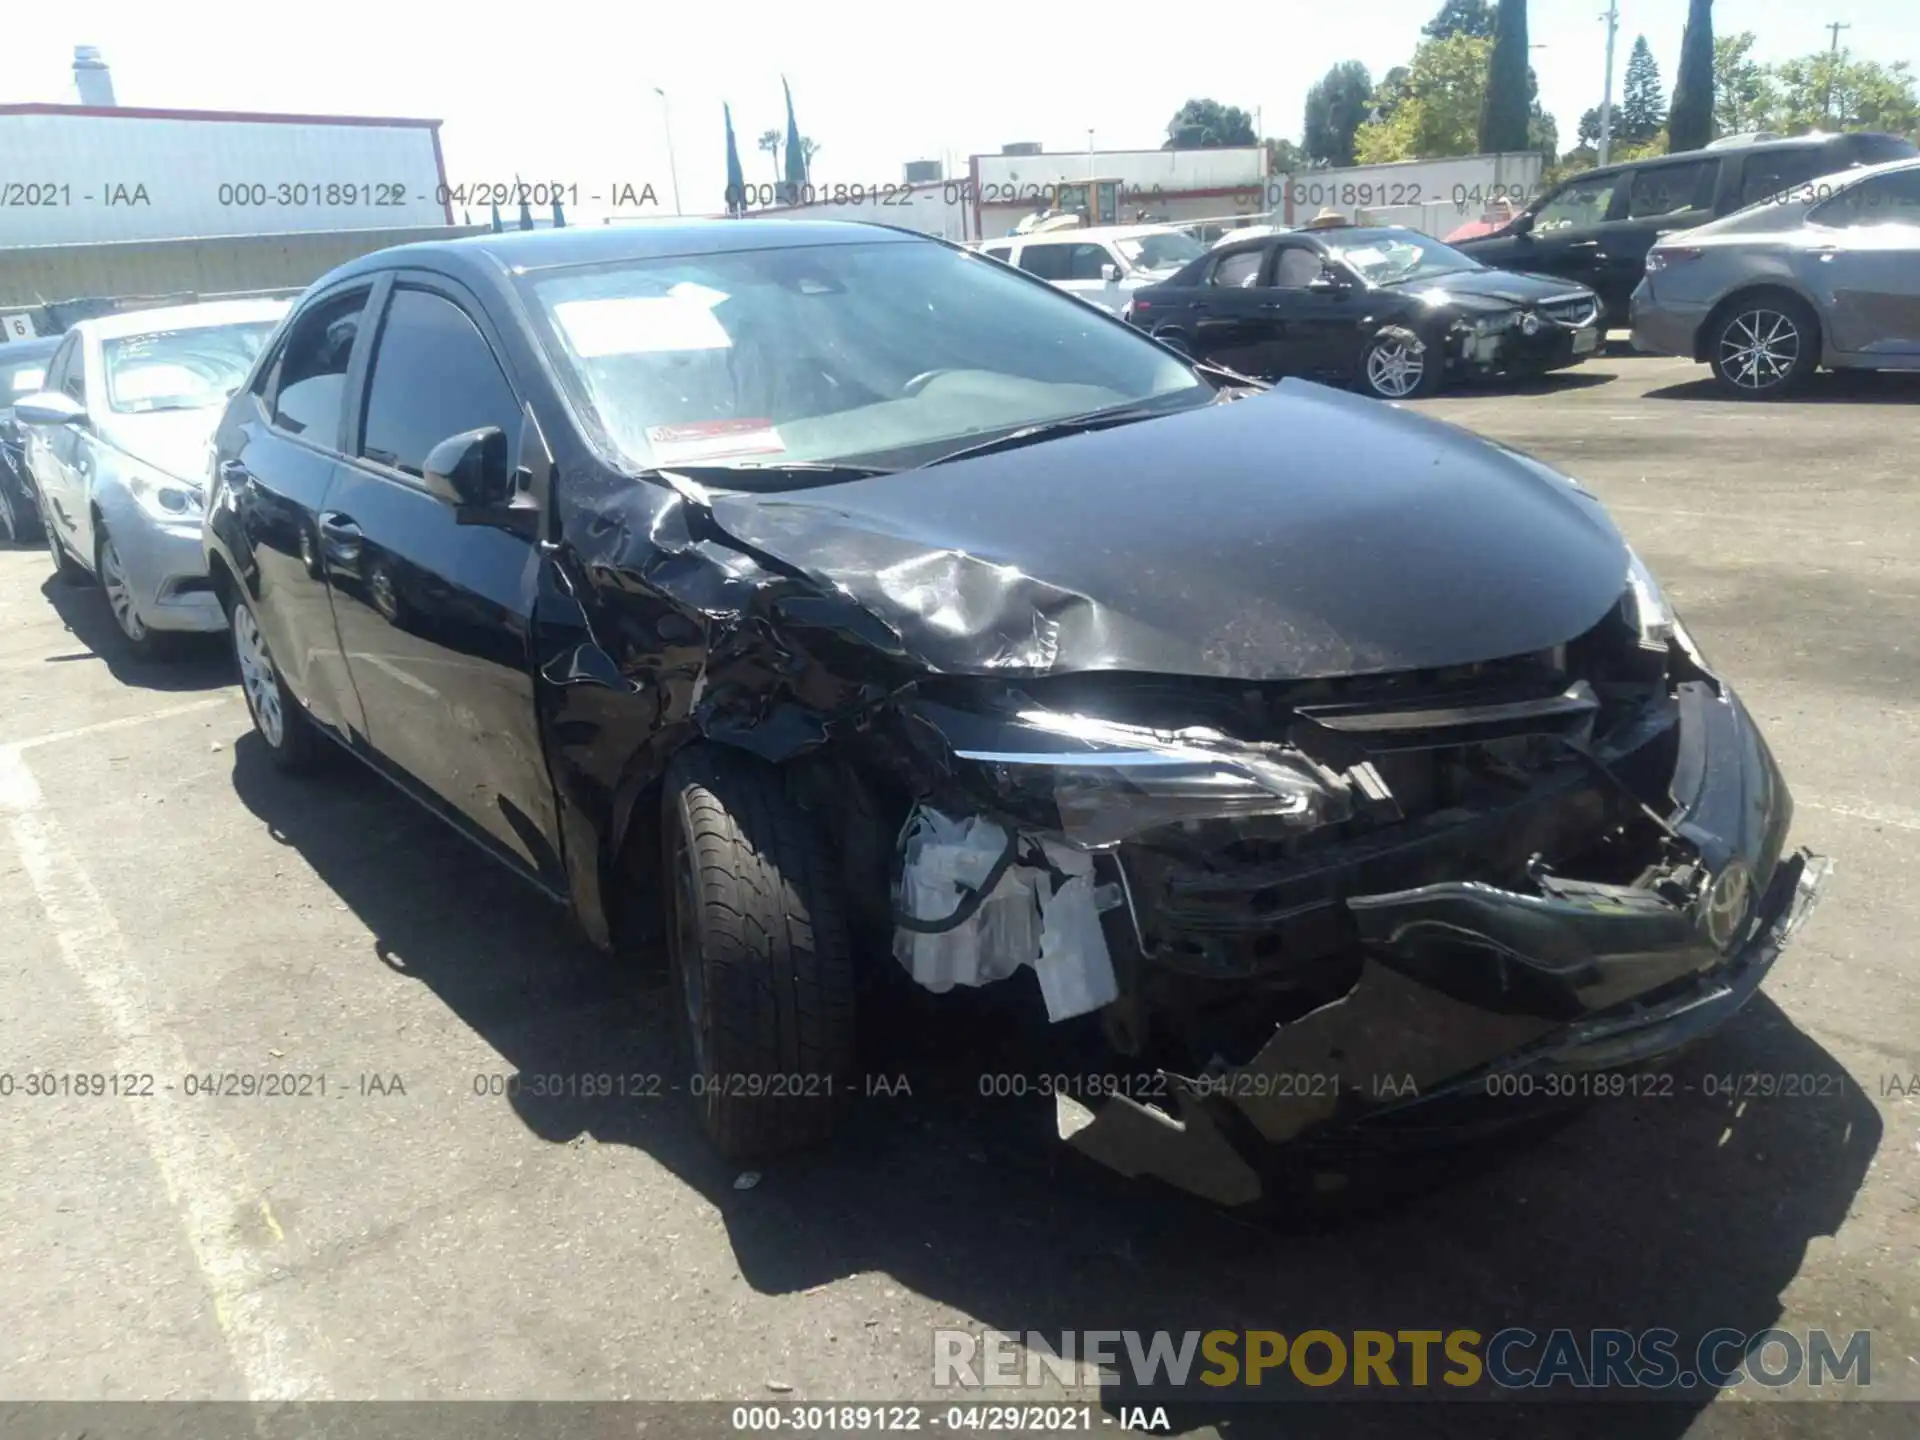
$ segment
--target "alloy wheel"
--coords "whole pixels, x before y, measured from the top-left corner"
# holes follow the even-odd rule
[[[244,690],[257,725],[265,741],[277,750],[283,742],[285,731],[278,681],[269,652],[249,608],[242,604],[235,606],[231,619],[236,658],[240,669]]]
[[[138,643],[146,638],[147,628],[134,603],[132,591],[110,534],[103,537],[100,550],[100,579],[117,624],[128,639]]]
[[[1732,384],[1744,390],[1761,391],[1780,385],[1789,377],[1800,357],[1802,338],[1800,329],[1791,316],[1775,309],[1759,308],[1738,314],[1722,332],[1719,357],[1721,370]]]
[[[1393,399],[1405,398],[1418,388],[1425,372],[1424,346],[1412,346],[1403,341],[1386,341],[1375,345],[1366,356],[1367,383],[1378,395]]]

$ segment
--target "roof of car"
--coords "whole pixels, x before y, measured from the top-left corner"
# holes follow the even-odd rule
[[[1763,155],[1788,151],[1819,148],[1864,139],[1902,141],[1903,137],[1882,132],[1817,133],[1755,142],[1735,148],[1743,155]],[[1649,156],[1627,161],[1616,161],[1575,174],[1569,179],[1578,180],[1594,174],[1612,174],[1630,169],[1643,170],[1695,162],[1703,158],[1718,158],[1726,149],[1707,148]]]
[[[78,322],[73,328],[99,339],[111,339],[157,332],[264,321],[276,321],[288,310],[291,301],[283,299],[220,301],[121,312]]]
[[[890,226],[861,221],[720,218],[652,221],[614,226],[571,226],[528,231],[508,230],[446,240],[422,241],[378,251],[343,265],[332,276],[442,261],[454,269],[489,260],[501,269],[517,273],[564,267],[702,254],[840,244],[927,241],[928,237]]]
[[[52,355],[64,337],[60,335],[42,337],[38,336],[25,340],[12,340],[0,343],[0,366]]]
[[[1035,232],[1026,235],[1005,237],[998,243],[1069,243],[1088,240],[1117,240],[1162,233],[1185,233],[1174,224],[1149,223],[1120,226],[1074,227],[1055,231]]]

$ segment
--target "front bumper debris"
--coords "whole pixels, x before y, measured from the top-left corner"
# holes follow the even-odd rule
[[[1058,1133],[1073,1147],[1127,1175],[1152,1175],[1219,1203],[1238,1206],[1262,1198],[1270,1147],[1334,1130],[1408,1133],[1451,1125],[1462,1112],[1503,1108],[1490,1077],[1526,1072],[1592,1072],[1641,1067],[1716,1029],[1748,1000],[1818,899],[1830,863],[1807,852],[1782,853],[1793,805],[1772,758],[1735,696],[1692,684],[1681,688],[1671,825],[1698,853],[1714,880],[1684,902],[1649,888],[1547,879],[1540,895],[1457,881],[1346,898],[1364,955],[1357,980],[1343,996],[1282,1025],[1244,1064],[1195,1076],[1164,1072],[1161,1109],[1118,1094],[1092,1105],[1057,1096]]]

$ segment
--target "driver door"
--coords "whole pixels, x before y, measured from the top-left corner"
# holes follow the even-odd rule
[[[533,540],[490,525],[463,523],[453,504],[424,488],[422,467],[433,446],[455,434],[487,426],[500,427],[518,454],[523,408],[479,304],[451,282],[420,272],[402,272],[386,296],[367,373],[364,403],[349,422],[349,454],[339,465],[318,521],[322,557],[341,644],[373,748],[475,839],[546,889],[565,894],[553,794],[534,705],[531,628],[540,554]]]

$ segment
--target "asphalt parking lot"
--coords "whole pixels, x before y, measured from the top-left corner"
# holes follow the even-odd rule
[[[1459,1176],[1426,1198],[1327,1232],[1264,1230],[1103,1173],[1033,1136],[1032,1103],[877,1095],[836,1150],[771,1168],[749,1187],[707,1149],[673,1084],[662,972],[610,961],[569,937],[558,916],[369,775],[344,764],[316,783],[280,777],[252,738],[223,647],[209,642],[162,666],[123,662],[101,597],[55,586],[43,550],[0,550],[0,1069],[153,1076],[154,1094],[0,1098],[0,1394],[9,1399],[932,1399],[932,1330],[1586,1328],[1872,1330],[1872,1387],[1851,1402],[1745,1389],[1633,1410],[1638,1435],[1910,1433],[1913,1414],[1854,1402],[1920,1398],[1920,897],[1920,377],[1824,377],[1803,400],[1759,407],[1718,400],[1699,366],[1611,354],[1525,391],[1444,395],[1421,408],[1535,453],[1580,477],[1603,498],[1765,730],[1798,799],[1796,838],[1837,860],[1823,905],[1751,1007],[1683,1065],[1671,1096],[1605,1101],[1533,1149]],[[504,1095],[504,1076],[667,1075],[658,1099]],[[326,1077],[324,1094],[188,1096],[186,1077],[264,1071]],[[1291,1407],[1286,1433],[1353,1433],[1377,1422],[1351,1407]],[[1489,1406],[1420,1406],[1422,1433],[1486,1435]],[[1707,1096],[1704,1076],[1808,1076],[1789,1096]],[[1227,1403],[1189,1418],[1226,1434],[1276,1433],[1270,1412]],[[1529,1434],[1592,1433],[1570,1410],[1536,1412]]]

